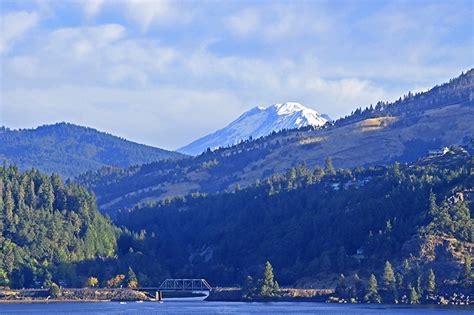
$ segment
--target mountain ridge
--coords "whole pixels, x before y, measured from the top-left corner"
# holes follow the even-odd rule
[[[170,158],[174,159],[183,157],[183,154],[136,143],[114,135],[91,128],[64,122],[54,124],[43,125],[30,129],[10,129],[6,127],[0,127],[0,160],[15,163],[22,169],[34,167],[49,173],[58,173],[65,177],[72,177],[84,172],[98,169],[105,166],[127,167],[137,164],[149,163],[157,160]]]
[[[364,110],[356,109],[352,115],[327,124],[320,128],[307,127],[291,130],[283,130],[255,140],[246,140],[237,145],[205,153],[199,156],[187,158],[174,162],[163,161],[121,170],[106,169],[81,175],[77,180],[96,192],[100,210],[111,214],[119,209],[131,208],[138,204],[197,193],[213,193],[233,190],[237,186],[243,188],[276,175],[285,173],[290,169],[303,163],[310,168],[324,165],[326,158],[331,156],[335,167],[366,167],[376,165],[385,165],[395,162],[412,162],[432,151],[445,146],[470,144],[474,134],[474,102],[472,96],[472,88],[474,84],[474,70],[471,70],[448,83],[435,87],[429,91],[405,97],[394,103],[379,103]]]

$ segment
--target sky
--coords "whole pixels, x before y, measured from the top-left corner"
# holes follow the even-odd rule
[[[198,138],[223,127],[249,108],[290,101],[297,102],[335,118],[348,114],[357,107],[364,107],[380,100],[391,101],[410,91],[422,91],[449,80],[474,66],[474,0],[429,1],[414,0],[406,1],[346,1],[342,0],[322,1],[221,1],[111,0],[69,1],[27,0],[17,1],[1,0],[0,8],[0,124],[12,128],[29,128],[62,121],[93,127],[137,142],[169,149],[176,149]]]

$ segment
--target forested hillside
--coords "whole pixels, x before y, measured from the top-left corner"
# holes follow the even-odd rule
[[[181,154],[135,143],[97,130],[66,123],[59,123],[54,125],[46,125],[33,129],[11,130],[4,127],[0,128],[0,161],[5,160],[10,163],[15,163],[20,169],[25,170],[31,168],[35,168],[48,173],[58,173],[65,177],[72,177],[90,170],[95,170],[105,166],[128,167],[132,165],[154,162],[163,159],[175,159],[185,156]]]
[[[461,272],[463,260],[473,249],[473,198],[474,188],[473,157],[462,148],[452,148],[412,164],[395,164],[385,167],[334,168],[329,158],[324,168],[301,165],[291,169],[284,175],[276,175],[245,189],[236,188],[233,192],[209,195],[197,194],[160,202],[121,213],[117,222],[146,237],[139,251],[154,253],[166,270],[174,277],[205,277],[217,285],[244,284],[247,276],[258,277],[266,260],[271,261],[280,284],[287,285],[301,284],[334,285],[339,273],[347,275],[356,273],[366,280],[371,273],[379,274],[387,261],[391,261],[396,271],[401,273],[404,259],[413,273],[406,274],[405,288],[431,267],[435,272],[440,285],[456,282]]]
[[[89,260],[113,258],[116,254],[116,232],[111,222],[100,214],[96,208],[94,196],[84,188],[74,184],[65,185],[58,175],[49,176],[34,170],[27,171],[22,173],[14,166],[2,166],[0,170],[0,286],[6,285],[14,287],[32,287],[49,286],[52,280],[58,281],[58,275],[62,273],[69,274],[69,279],[80,276],[69,264]]]
[[[447,83],[436,87],[427,92],[415,94],[410,93],[391,104],[381,102],[364,110],[358,109],[351,115],[318,129],[310,128],[282,131],[263,138],[247,141],[235,146],[205,153],[195,158],[188,158],[175,161],[162,161],[124,169],[107,168],[81,175],[78,180],[89,187],[96,193],[100,210],[113,216],[117,210],[132,207],[137,204],[195,193],[210,193],[232,191],[237,184],[244,187],[254,184],[256,180],[262,180],[303,163],[312,168],[323,165],[326,157],[331,156],[335,167],[350,167],[380,165],[385,165],[395,162],[412,162],[432,151],[445,146],[467,144],[474,135],[474,101],[472,96],[474,83],[474,69]]]
[[[121,212],[117,218],[118,229],[96,211],[93,195],[74,183],[64,184],[58,175],[48,176],[33,170],[22,173],[14,166],[0,167],[0,286],[23,287],[50,286],[53,282],[68,287],[90,285],[91,281],[101,286],[140,285],[157,285],[167,277],[206,277],[214,285],[245,285],[248,276],[258,279],[266,260],[271,261],[280,285],[333,287],[340,273],[349,277],[356,274],[364,289],[372,272],[379,277],[388,260],[397,276],[397,288],[403,293],[434,269],[439,292],[463,292],[472,286],[472,279],[463,269],[473,248],[473,208],[474,180],[472,152],[459,147],[453,147],[431,155],[415,163],[352,169],[334,167],[328,158],[324,167],[309,168],[303,164],[244,189],[237,187],[231,192],[210,195],[196,194],[163,201]]]

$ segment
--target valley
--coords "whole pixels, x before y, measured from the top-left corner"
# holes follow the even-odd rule
[[[7,163],[0,169],[0,284],[15,288],[45,286],[61,295],[61,287],[128,287],[132,293],[140,286],[154,286],[167,278],[207,278],[214,286],[239,288],[232,299],[250,301],[299,299],[294,287],[325,292],[324,299],[331,302],[469,304],[472,291],[471,253],[474,248],[472,210],[473,201],[474,105],[472,97],[474,70],[423,93],[408,95],[393,103],[383,103],[356,110],[349,116],[318,126],[307,125],[296,129],[284,129],[256,139],[250,138],[232,146],[209,150],[197,156],[187,156],[129,143],[102,133],[106,144],[91,151],[83,132],[97,136],[96,131],[68,125],[41,127],[36,130],[66,128],[55,132],[65,139],[80,139],[81,149],[54,164],[64,175],[79,172],[82,166],[64,162],[86,153],[88,167],[103,151],[110,157],[97,163],[110,163],[95,170],[91,169],[65,182],[59,175],[33,169],[23,170],[30,163],[38,163],[40,169],[47,168],[39,155],[20,155],[19,166]],[[16,151],[12,135],[30,131],[1,130],[10,152],[23,152],[24,137]],[[66,140],[49,135],[44,138],[31,137],[35,142],[60,141],[57,153],[67,149]],[[108,147],[109,140],[119,147],[125,145],[122,157]],[[153,161],[130,166],[144,156]],[[16,161],[15,155],[9,155],[7,162]],[[146,155],[149,150],[159,155]]]

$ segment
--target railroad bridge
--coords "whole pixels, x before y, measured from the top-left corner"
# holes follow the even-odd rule
[[[160,302],[163,298],[163,292],[208,292],[212,290],[212,288],[208,282],[204,279],[165,279],[159,287],[140,287],[136,290],[143,291],[155,291],[155,299]]]

